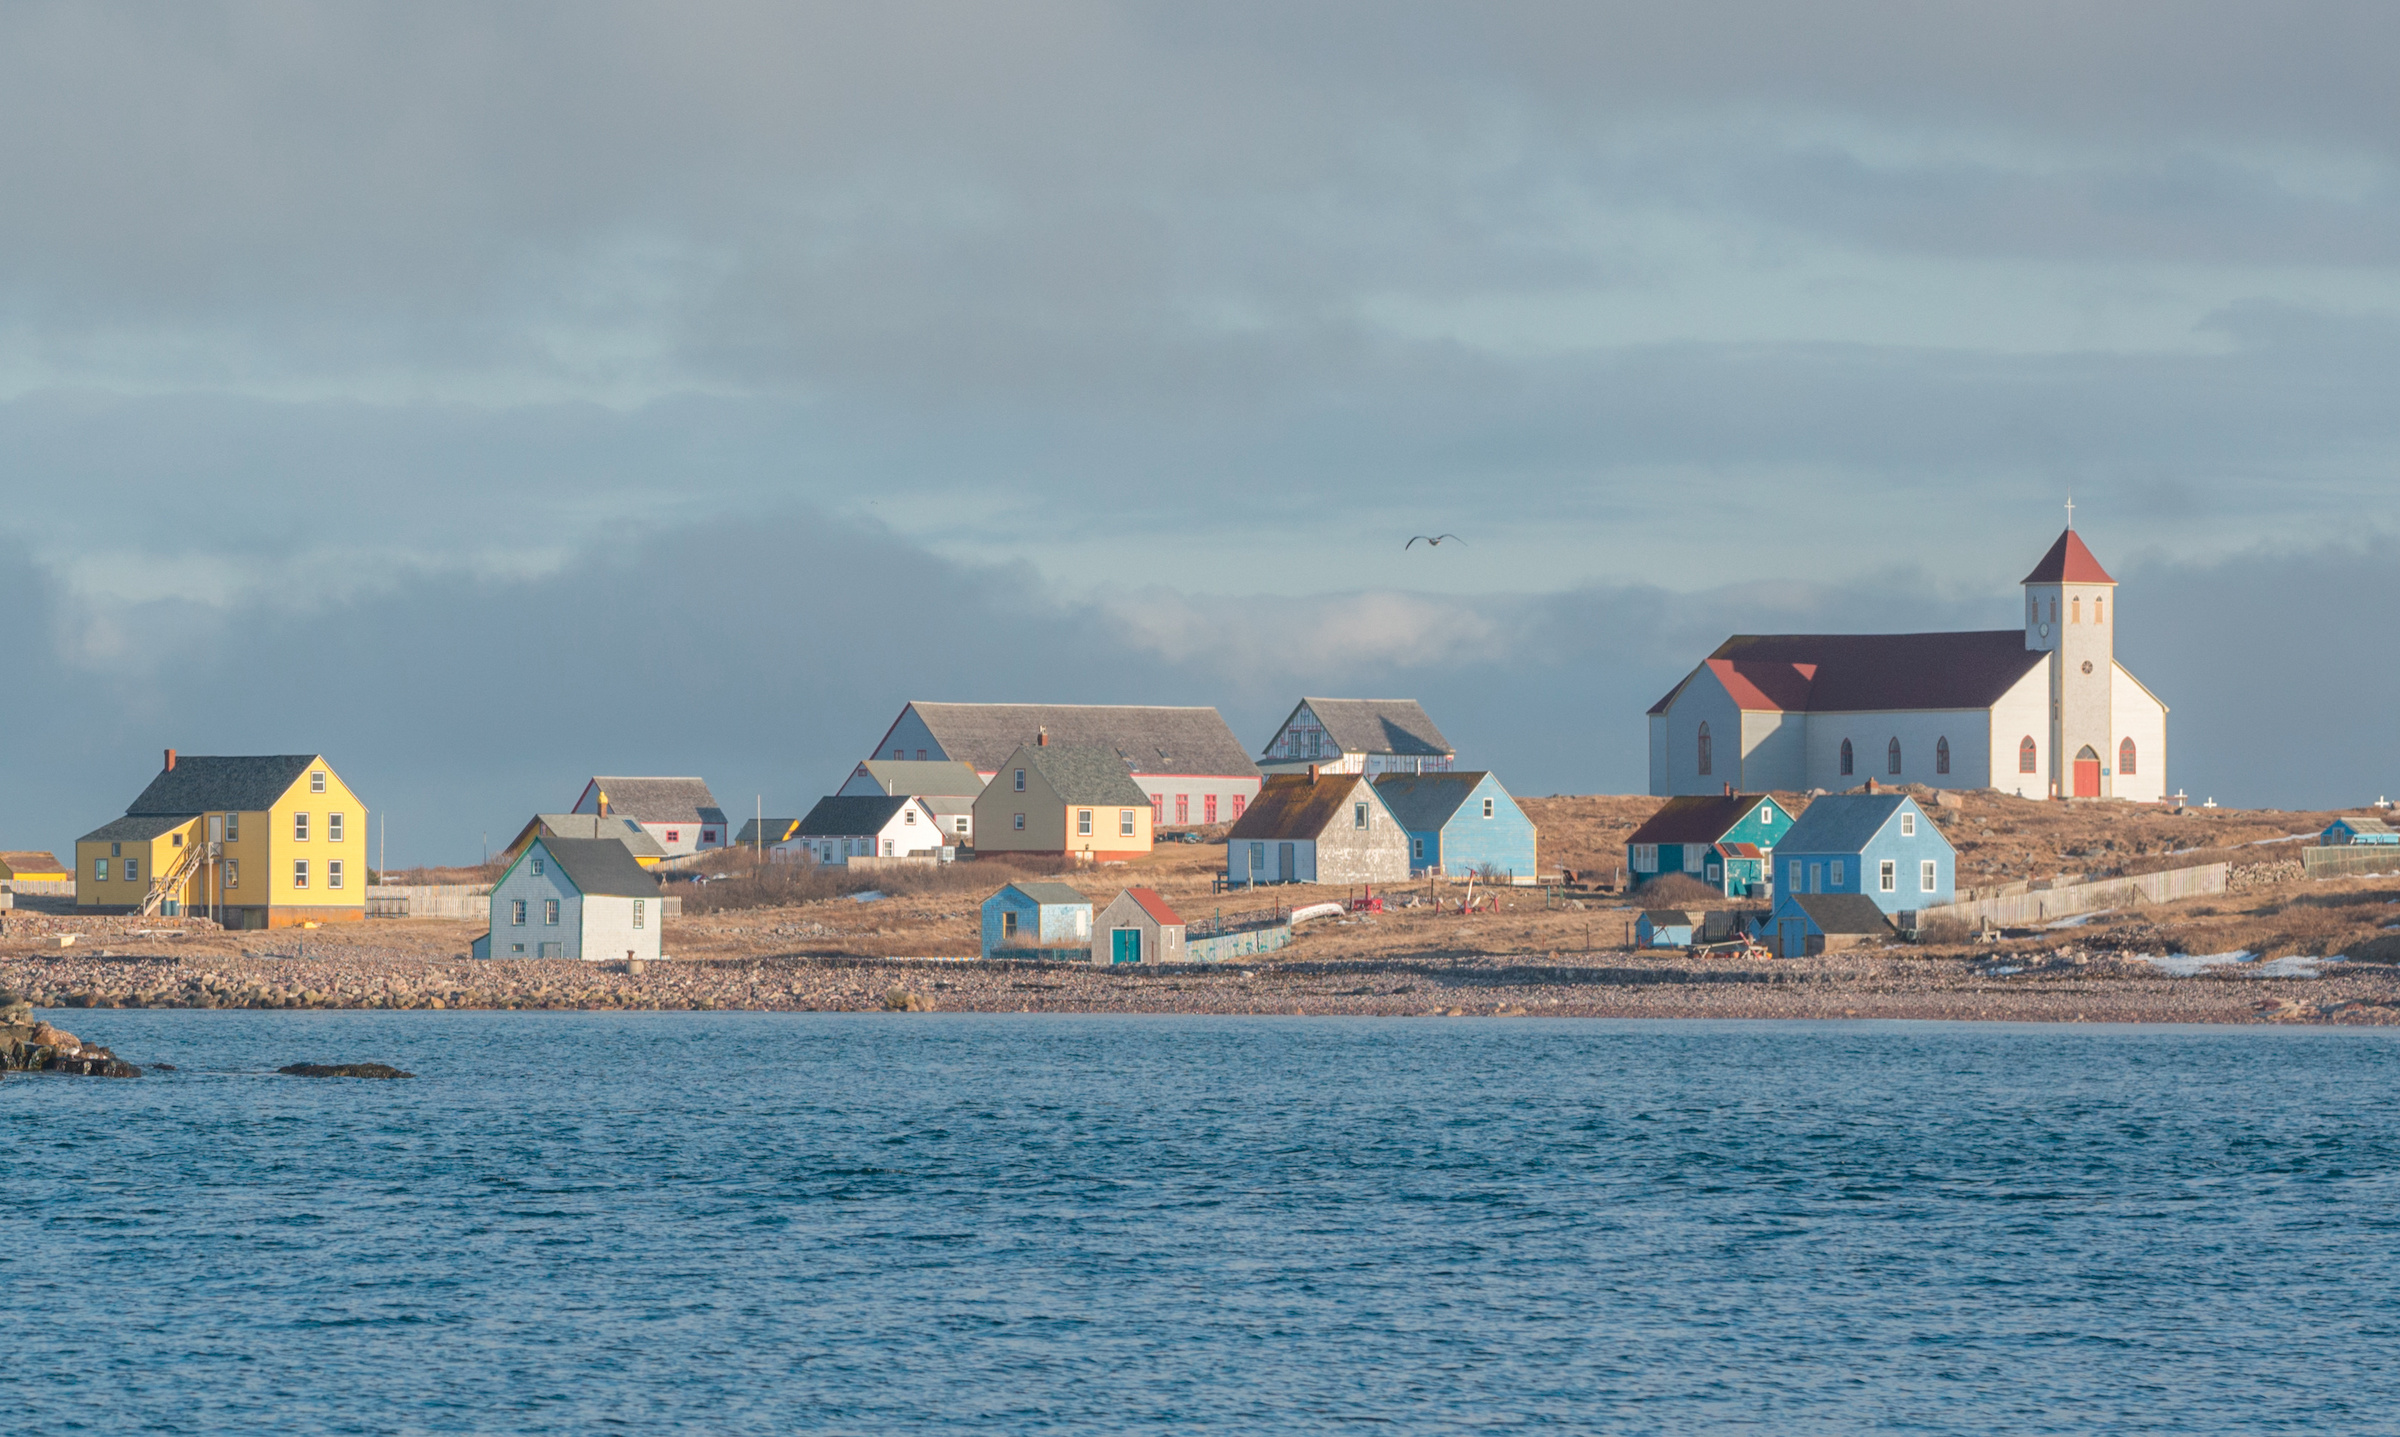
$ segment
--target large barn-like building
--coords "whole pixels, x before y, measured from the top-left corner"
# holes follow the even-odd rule
[[[1649,710],[1650,792],[1656,795],[1850,789],[1870,779],[1947,789],[1990,788],[2027,797],[2107,797],[2155,801],[2166,796],[2166,706],[2113,657],[2113,636],[2121,619],[2115,582],[2070,527],[2022,582],[2026,603],[2022,630],[1862,635],[1737,635],[1727,640]]]
[[[987,783],[1016,749],[1027,744],[1103,748],[1116,753],[1150,802],[1156,827],[1228,823],[1239,818],[1258,793],[1262,773],[1214,707],[909,702],[866,759],[887,762],[966,763]]]

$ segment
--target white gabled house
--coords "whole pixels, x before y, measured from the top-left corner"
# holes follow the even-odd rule
[[[630,819],[655,840],[666,855],[673,858],[726,846],[731,832],[726,816],[703,779],[695,777],[652,777],[594,776],[572,809],[573,813]]]
[[[821,798],[784,846],[796,847],[819,864],[845,865],[853,857],[938,857],[942,848],[956,841],[946,837],[937,816],[922,800],[907,795],[837,796]]]
[[[473,943],[474,958],[560,958],[600,961],[659,958],[662,903],[658,881],[644,870],[624,843],[615,839],[572,839],[544,835],[535,837],[496,883],[490,897],[490,931]]]

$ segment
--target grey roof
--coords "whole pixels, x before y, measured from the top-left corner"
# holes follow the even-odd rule
[[[1031,881],[1008,884],[1006,888],[1014,890],[1042,906],[1062,906],[1087,905],[1091,902],[1085,894],[1063,883]]]
[[[915,761],[870,759],[859,764],[886,794],[960,796],[971,798],[982,792],[983,780],[971,764],[958,761]]]
[[[1039,771],[1064,803],[1149,807],[1149,796],[1133,779],[1119,755],[1112,749],[1089,745],[1062,746],[1054,741],[1047,746],[1023,745],[1003,760],[1002,769],[1023,765]]]
[[[625,844],[615,839],[580,839],[543,836],[538,842],[555,860],[563,873],[583,895],[655,898],[661,893],[658,881],[639,865]]]
[[[1674,926],[1685,927],[1694,926],[1698,921],[1692,913],[1682,910],[1644,910],[1642,916],[1655,927],[1664,926]]]
[[[976,800],[974,796],[958,795],[917,795],[918,801],[938,816],[945,817],[971,815]]]
[[[798,836],[813,837],[875,835],[901,811],[915,801],[908,795],[854,796],[837,796],[822,797],[798,826]]]
[[[119,818],[85,835],[77,841],[147,841],[190,822],[196,814],[161,814],[157,815],[130,815]]]
[[[700,823],[723,825],[727,819],[703,779],[695,777],[594,776],[587,786],[586,795],[595,788],[608,799],[609,815],[630,818],[642,823]]]
[[[1256,777],[1260,771],[1214,707],[913,703],[909,705],[950,758],[968,763],[980,773],[994,773],[1018,746],[1031,743],[1046,729],[1050,747],[1092,745],[1111,750],[1133,774]]]
[[[634,820],[613,814],[604,817],[596,814],[536,814],[533,823],[556,837],[589,839],[606,838],[621,842],[638,858],[664,859],[667,851]]]
[[[163,769],[125,811],[129,814],[177,814],[186,816],[213,811],[247,812],[268,810],[311,766],[322,762],[319,755],[179,756],[173,769]]]
[[[778,844],[795,836],[801,820],[794,818],[773,818],[763,820],[765,844]],[[760,843],[761,820],[755,818],[744,822],[735,840],[736,846]]]
[[[1947,839],[1924,811],[1905,793],[1829,795],[1815,799],[1774,846],[1778,853],[1855,853],[1861,850],[1903,806],[1915,808],[1924,827],[1947,845]]]
[[[2336,818],[2328,827],[2339,825],[2347,827],[2355,834],[2387,834],[2395,832],[2386,821],[2380,818],[2357,816],[2344,816]]]
[[[1855,934],[1887,934],[1893,931],[1890,920],[1870,897],[1858,893],[1787,894],[1786,901],[1801,908],[1820,931],[1832,935]]]
[[[1339,699],[1305,697],[1293,711],[1294,717],[1304,705],[1343,751],[1404,756],[1454,756],[1455,751],[1417,701],[1402,699]]]
[[[1418,832],[1441,829],[1471,796],[1475,788],[1490,775],[1485,771],[1456,771],[1419,774],[1384,774],[1374,780],[1376,790],[1403,828]],[[1498,797],[1507,798],[1504,788]]]

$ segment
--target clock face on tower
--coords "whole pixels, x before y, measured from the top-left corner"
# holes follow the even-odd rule
[[[2050,626],[2047,622],[2043,622],[2037,625],[2037,631],[2040,637],[2046,638],[2050,630]]]
[[[2088,675],[2093,672],[2093,663],[2087,659],[2081,665],[2081,670],[2084,674]]]

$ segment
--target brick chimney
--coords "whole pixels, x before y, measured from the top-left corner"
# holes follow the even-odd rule
[[[164,749],[164,771],[171,772],[175,769],[177,760],[177,751],[172,747]]]
[[[609,812],[609,801],[604,791],[598,794],[597,803],[597,812],[599,816],[606,817]]]
[[[1319,781],[1320,767],[1312,762],[1307,769],[1309,782],[1314,785]]]
[[[1047,746],[1047,732],[1046,727],[1037,728],[1037,746]]]

